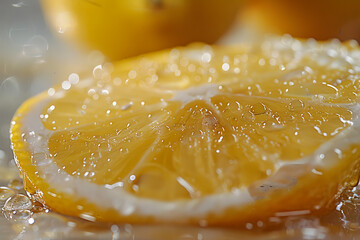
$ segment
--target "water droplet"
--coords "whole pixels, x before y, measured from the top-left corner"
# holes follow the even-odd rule
[[[120,233],[119,235],[120,230],[118,226],[116,225],[112,225],[111,227],[111,231],[113,234],[112,239],[119,239],[120,237]]]
[[[20,90],[20,86],[16,77],[12,76],[7,78],[3,81],[0,84],[0,93],[4,98],[5,100],[5,96],[16,96],[19,94]]]
[[[201,58],[203,62],[208,63],[211,61],[212,57],[210,53],[206,52],[202,55],[202,57]]]
[[[258,115],[266,113],[266,107],[263,103],[259,102],[260,103],[257,103],[251,106],[251,112],[256,115]]]
[[[34,218],[29,218],[28,221],[29,224],[31,225],[35,223],[35,222]]]
[[[62,83],[62,87],[65,91],[66,90],[70,89],[71,85],[72,84],[68,81],[63,81]]]
[[[9,198],[15,194],[15,192],[11,189],[7,187],[0,187],[0,201],[5,201]]]
[[[128,204],[127,202],[123,204],[121,211],[123,215],[128,216],[126,215],[131,215],[135,210],[135,206],[133,204],[129,203]]]
[[[132,103],[128,103],[130,104],[123,105],[121,108],[121,110],[125,111],[126,110],[130,109],[132,105]]]
[[[137,75],[137,72],[135,70],[131,70],[128,74],[128,77],[131,79],[135,79]]]
[[[8,211],[21,210],[30,210],[32,207],[33,206],[31,200],[26,196],[22,194],[17,194],[13,196],[6,201],[4,206],[4,210]]]
[[[47,39],[42,36],[38,35],[37,35],[35,36],[34,36],[27,42],[23,45],[23,49],[22,53],[24,56],[36,58],[44,56],[46,52],[48,49],[48,44]]]
[[[230,69],[230,65],[228,63],[224,63],[222,66],[223,71],[228,71]]]
[[[89,214],[83,213],[79,215],[81,216],[80,217],[86,220],[94,222],[96,221],[96,218],[93,216]]]
[[[265,59],[261,58],[260,58],[258,62],[258,63],[260,66],[264,66],[266,62],[265,63]]]
[[[55,93],[55,89],[53,88],[49,88],[48,90],[48,94],[49,96],[53,96]]]
[[[8,183],[8,187],[14,189],[18,191],[22,189],[23,189],[23,183],[21,179],[13,179]]]
[[[99,79],[102,78],[104,72],[103,70],[102,65],[96,65],[98,66],[94,67],[93,71],[93,75],[95,79]]]
[[[43,212],[45,208],[44,205],[39,202],[35,201],[33,204],[32,211],[34,213]]]
[[[24,6],[26,6],[25,2],[21,1],[15,1],[15,3],[12,3],[12,6],[18,8]]]
[[[266,121],[262,123],[262,128],[266,131],[277,131],[282,130],[285,126],[276,122],[277,121],[270,120],[268,121]]]
[[[4,214],[7,219],[15,221],[25,221],[29,219],[32,215],[32,212],[29,210],[15,210],[11,211],[4,211]]]
[[[252,122],[255,120],[255,116],[254,113],[253,113],[250,111],[245,111],[242,115],[242,116],[245,121]]]
[[[253,224],[251,223],[246,223],[246,229],[251,230],[253,228]]]
[[[327,229],[325,227],[317,226],[315,227],[306,227],[301,230],[303,235],[303,239],[325,239],[326,237]]]
[[[289,106],[288,106],[290,111],[296,112],[301,111],[303,110],[305,106],[304,102],[298,99],[294,99],[296,100],[292,100],[289,104]]]
[[[80,78],[79,79],[79,75],[76,73],[71,73],[68,78],[68,80],[71,84],[75,84],[74,85],[78,83]]]

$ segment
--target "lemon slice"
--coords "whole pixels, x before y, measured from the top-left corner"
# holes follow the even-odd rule
[[[360,113],[359,94],[360,50],[354,42],[343,44],[336,41],[320,43],[311,40],[303,41],[286,37],[269,37],[256,43],[227,47],[215,47],[199,44],[146,55],[116,63],[96,66],[91,76],[73,74],[60,85],[25,102],[19,109],[12,122],[11,137],[17,164],[23,176],[26,190],[55,211],[95,221],[138,223],[162,222],[219,225],[238,225],[275,216],[285,216],[287,212],[304,214],[328,211],[344,188],[357,183],[360,151]]]

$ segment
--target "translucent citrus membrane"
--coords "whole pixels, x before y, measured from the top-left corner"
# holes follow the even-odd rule
[[[352,124],[351,111],[331,102],[352,103],[358,96],[346,94],[357,89],[358,80],[354,80],[357,69],[347,63],[342,63],[336,70],[330,67],[343,58],[337,59],[329,53],[336,50],[351,51],[344,46],[335,44],[324,45],[315,51],[310,42],[301,46],[302,51],[296,52],[287,47],[287,40],[283,39],[283,47],[264,43],[261,48],[220,48],[215,56],[211,47],[199,45],[185,51],[173,50],[169,53],[161,53],[150,59],[145,57],[115,65],[111,78],[101,77],[96,80],[87,80],[64,93],[64,97],[49,102],[40,116],[45,127],[54,132],[48,142],[50,156],[58,166],[69,174],[92,182],[111,187],[122,187],[132,193],[143,197],[164,200],[195,198],[210,194],[228,192],[238,188],[246,187],[258,180],[266,178],[274,172],[282,161],[291,161],[308,156],[321,145]],[[329,56],[324,56],[323,48],[328,48]],[[296,48],[298,41],[294,40],[291,44]],[[345,73],[339,73],[338,68],[344,68]]]
[[[75,126],[65,130],[54,132],[48,142],[50,155],[59,167],[69,174],[103,185],[122,187],[135,194],[144,197],[165,200],[200,197],[208,194],[229,192],[235,189],[245,187],[258,180],[266,178],[274,172],[276,165],[282,161],[290,161],[305,157],[315,151],[319,146],[333,137],[351,124],[351,111],[342,107],[316,103],[298,99],[273,99],[233,94],[224,90],[219,94],[208,99],[196,100],[183,104],[174,98],[165,101],[157,91],[144,93],[137,99],[133,96],[131,108],[111,108],[112,115],[103,120],[88,118],[84,120],[92,123]],[[55,100],[45,109],[48,121],[57,110],[61,111],[69,105],[62,100]],[[66,125],[60,118],[47,126],[67,126],[70,115],[66,115]],[[124,86],[123,93],[138,90]],[[93,109],[94,114],[105,110],[99,105],[99,109]],[[136,104],[141,100],[149,104]],[[177,95],[186,94],[180,91]],[[169,96],[165,93],[164,98]]]

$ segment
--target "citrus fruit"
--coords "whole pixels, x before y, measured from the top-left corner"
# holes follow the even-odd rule
[[[115,222],[142,223],[162,222],[215,225],[238,225],[292,212],[311,213],[328,211],[344,188],[357,184],[360,149],[359,76],[360,50],[354,42],[343,44],[336,41],[319,43],[313,40],[304,41],[285,37],[267,37],[262,41],[234,46],[212,46],[200,44],[145,55],[115,63],[96,66],[92,75],[72,75],[60,85],[25,102],[18,110],[12,122],[11,138],[17,164],[22,174],[26,190],[54,211],[91,220]]]
[[[342,40],[355,39],[359,41],[360,37],[359,27],[360,25],[360,2],[356,0],[351,0],[339,1],[335,0],[323,1],[315,1],[307,0],[301,1],[297,0],[293,1],[281,0],[270,1],[266,0],[248,1],[249,4],[243,15],[243,20],[253,27],[263,31],[283,34],[288,33],[295,37],[314,38],[320,40],[324,40],[332,38],[338,38]]]
[[[75,43],[79,46],[102,51],[108,57],[114,60],[156,50],[187,44],[194,41],[201,41],[211,43],[217,40],[231,25],[236,15],[240,1],[232,0],[219,1],[215,0],[136,0],[104,1],[42,0],[43,9],[45,15],[55,30],[66,39]]]

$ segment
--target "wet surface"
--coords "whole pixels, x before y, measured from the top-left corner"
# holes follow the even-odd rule
[[[0,203],[1,210],[0,219],[0,231],[1,239],[135,239],[178,239],[185,240],[192,239],[196,240],[211,239],[305,239],[360,239],[360,188],[356,187],[345,191],[341,200],[333,212],[323,217],[310,216],[307,211],[282,213],[264,222],[248,223],[240,229],[213,228],[182,226],[156,225],[149,226],[124,224],[120,225],[96,223],[80,219],[63,216],[50,211],[46,207],[30,198],[22,187],[22,181],[15,166],[9,140],[9,128],[11,119],[18,106],[27,98],[49,88],[59,79],[67,79],[63,85],[64,90],[68,87],[67,83],[74,84],[78,82],[78,77],[74,72],[79,71],[70,66],[80,58],[69,50],[61,51],[68,48],[58,43],[50,36],[41,16],[38,1],[33,0],[29,1],[12,0],[0,4],[0,37],[5,40],[0,45],[2,53],[0,57]],[[263,106],[256,106],[244,114],[244,118],[252,119],[258,114],[264,111]],[[293,101],[288,105],[289,110],[295,112],[301,110],[305,105],[300,101]],[[93,66],[102,57],[94,53],[85,59]],[[266,123],[262,128],[278,130],[281,126],[270,123]],[[211,55],[204,55],[202,59],[206,62],[211,60]],[[122,106],[123,110],[131,108],[132,102]],[[227,72],[230,66],[224,63],[221,68]],[[65,63],[64,59],[71,59]]]

